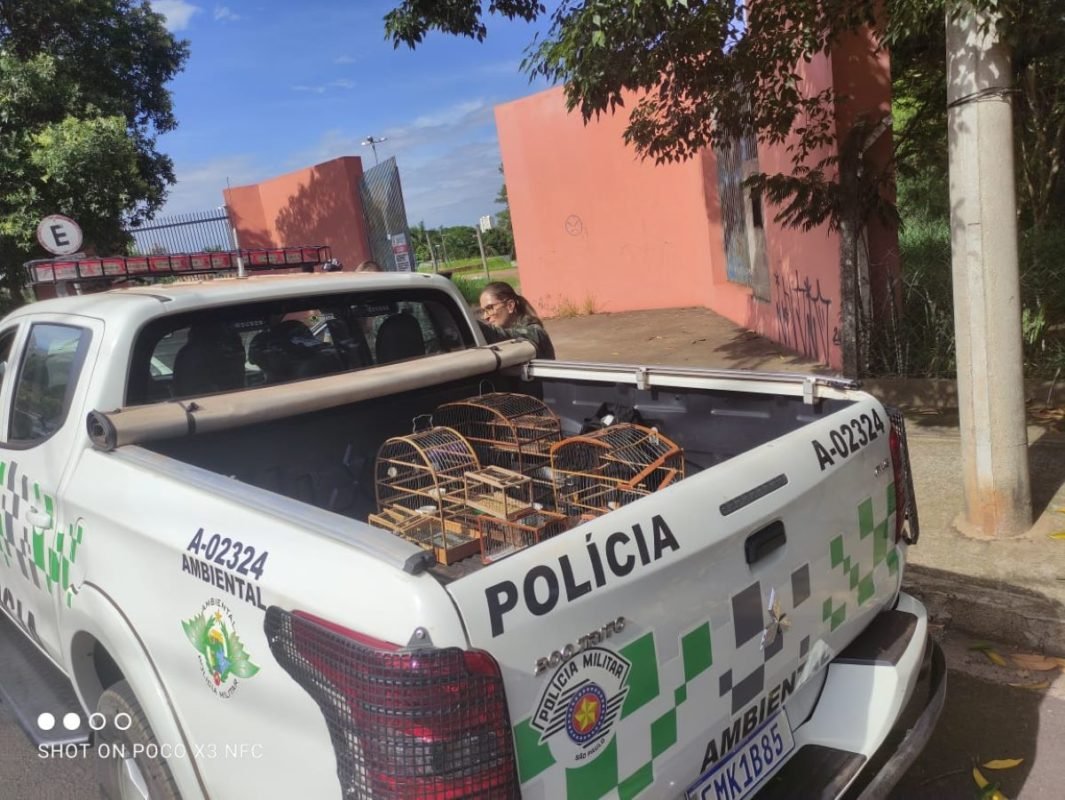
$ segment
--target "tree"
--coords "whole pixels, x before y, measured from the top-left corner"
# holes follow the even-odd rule
[[[139,0],[0,0],[0,188],[0,265],[3,271],[4,308],[21,302],[24,279],[22,264],[26,259],[47,255],[35,244],[35,226],[47,213],[65,213],[82,225],[87,247],[102,253],[124,250],[130,239],[124,228],[150,218],[162,205],[174,177],[171,159],[156,149],[158,135],[177,127],[167,83],[181,70],[188,56],[188,43],[177,41],[163,25],[163,17]]]
[[[1065,182],[1062,174],[1065,155],[1065,6],[1037,2],[1035,10],[1010,18],[1014,94],[1015,139],[1018,150],[1018,203],[1023,223],[1040,228],[1065,215]],[[919,196],[911,199],[947,216],[946,190],[947,76],[942,54],[945,48],[942,8],[915,12],[906,38],[897,38],[892,47],[893,89],[895,100],[896,158],[900,175]]]
[[[496,214],[496,227],[491,232],[492,246],[498,255],[510,255],[516,259],[516,250],[514,242],[509,203],[505,179],[495,200],[495,204],[504,205],[504,210]],[[500,173],[503,174],[503,164],[499,168]]]
[[[787,2],[727,0],[563,0],[551,14],[549,31],[526,51],[524,71],[564,85],[566,104],[587,120],[631,106],[623,138],[645,157],[661,163],[689,159],[706,148],[746,134],[755,134],[761,142],[783,146],[791,157],[790,172],[751,175],[747,184],[776,206],[778,222],[805,229],[825,224],[841,232],[842,341],[846,371],[858,371],[856,292],[861,227],[877,216],[893,220],[892,169],[879,169],[865,160],[865,146],[890,120],[859,118],[845,141],[837,141],[836,113],[849,99],[831,89],[811,93],[803,91],[802,66],[854,31],[870,27],[883,45],[903,45],[910,39],[942,32],[946,11],[963,7],[955,0],[791,0]],[[431,30],[483,39],[487,32],[481,0],[405,0],[385,16],[385,29],[395,45],[417,46]],[[1000,20],[1012,41],[1040,34],[1049,19],[1061,19],[1061,0],[972,0],[970,4],[982,8],[1007,6]],[[544,5],[534,0],[495,0],[487,11],[507,18],[531,20],[549,15]],[[933,52],[942,66],[943,47]]]

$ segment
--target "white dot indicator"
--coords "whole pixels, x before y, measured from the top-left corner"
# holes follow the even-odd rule
[[[56,721],[54,715],[45,711],[44,713],[40,714],[37,720],[38,727],[42,730],[47,731],[52,730],[55,726]]]
[[[80,725],[81,721],[78,714],[71,712],[64,715],[63,720],[63,726],[69,731],[75,731]]]

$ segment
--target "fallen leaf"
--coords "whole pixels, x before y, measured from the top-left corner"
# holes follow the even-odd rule
[[[1011,658],[1020,668],[1035,671],[1046,671],[1058,669],[1060,666],[1058,659],[1036,654],[1017,653],[1011,654]]]
[[[973,651],[985,651],[990,649],[994,646],[990,643],[986,642],[977,642],[970,645],[969,649]]]
[[[982,766],[987,769],[996,770],[1000,770],[1011,769],[1016,767],[1023,763],[1023,759],[997,759],[984,763]]]
[[[1061,514],[1065,514],[1065,507],[1059,507],[1054,509],[1055,512]]]
[[[1065,530],[1061,531],[1049,534],[1049,538],[1056,540],[1065,540]]]
[[[1007,667],[1009,666],[1005,659],[996,651],[989,647],[985,649],[981,647],[981,651],[988,659],[992,663],[1000,667]]]
[[[972,771],[973,778],[977,786],[982,789],[987,788],[989,783],[979,770],[978,768],[974,767]]]
[[[1030,683],[1009,683],[1008,685],[1014,688],[1036,691],[1047,689],[1050,685],[1050,681],[1040,681],[1042,682]]]

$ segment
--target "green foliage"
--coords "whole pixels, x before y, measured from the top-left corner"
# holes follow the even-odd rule
[[[488,232],[491,236],[491,246],[497,254],[508,254],[516,259],[516,248],[515,248],[507,188],[505,181],[495,199],[496,204],[504,205],[504,210],[496,214],[496,228]],[[501,163],[498,171],[503,175],[504,169]],[[485,246],[489,245],[488,238]]]
[[[149,5],[131,0],[0,0],[0,265],[3,269],[2,309],[18,304],[22,298],[24,260],[47,255],[35,243],[35,227],[43,215],[61,212],[75,219],[85,231],[87,249],[123,252],[128,242],[125,225],[147,219],[161,206],[174,179],[171,159],[155,150],[157,136],[177,126],[166,84],[181,68],[188,55],[187,44],[175,40]]]
[[[945,189],[932,190],[926,185],[911,186],[912,178],[900,180],[900,206],[903,210],[903,226],[900,233],[900,255],[902,263],[901,312],[876,328],[873,342],[874,374],[922,377],[954,377],[956,368],[950,229],[947,213],[929,214],[927,205],[907,206],[907,198],[943,194]],[[1065,369],[1065,284],[1061,277],[1065,272],[1065,226],[1054,228],[1032,228],[1022,235],[1020,246],[1022,325],[1026,371],[1030,376],[1051,376],[1059,369]]]
[[[452,281],[470,305],[478,305],[480,296],[486,285],[490,282],[481,277],[473,277],[455,276]],[[498,280],[508,283],[514,288],[515,292],[520,293],[520,285],[516,278],[498,278],[493,276],[491,282]]]

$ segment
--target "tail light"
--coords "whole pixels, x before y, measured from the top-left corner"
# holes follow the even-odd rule
[[[895,542],[903,539],[909,544],[916,544],[919,536],[918,518],[914,499],[912,477],[909,461],[904,417],[897,408],[886,408],[890,423],[889,444],[894,480],[895,520]],[[908,522],[909,524],[908,536],[903,534]]]
[[[345,798],[432,800],[518,797],[515,759],[501,673],[493,658],[488,653],[450,648],[407,649],[369,637],[302,612],[289,613],[277,607],[268,608],[265,627],[271,651],[280,664],[317,702],[326,720],[336,754],[338,774]]]

